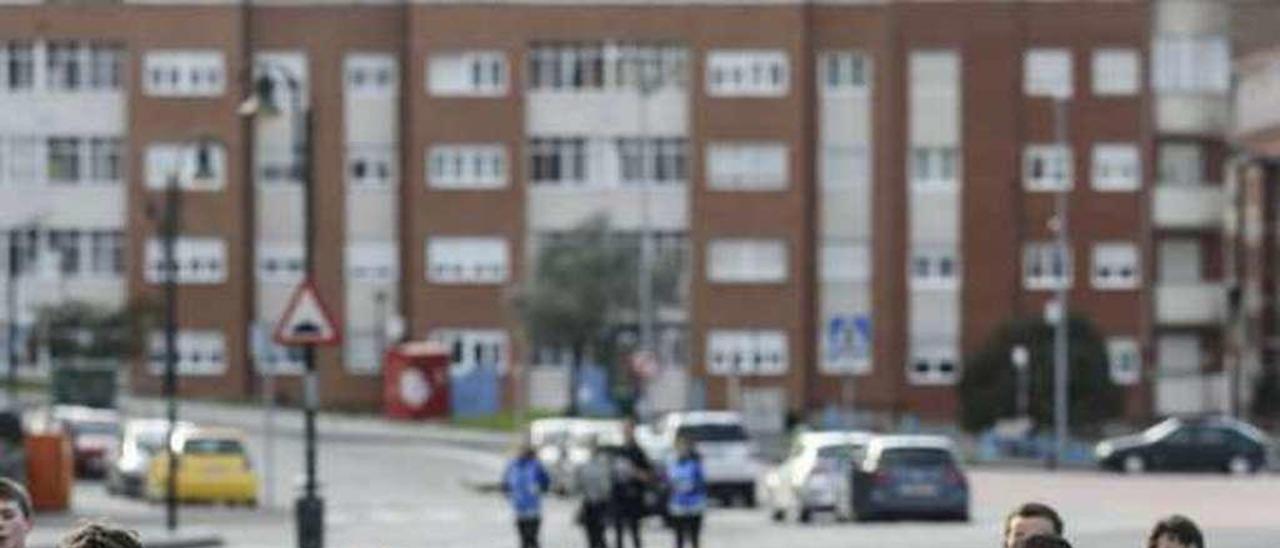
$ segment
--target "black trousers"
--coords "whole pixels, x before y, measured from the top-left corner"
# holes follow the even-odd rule
[[[684,548],[687,540],[692,548],[699,548],[700,544],[700,535],[702,523],[702,515],[685,515],[683,516],[673,516],[672,520],[675,532],[676,548]]]
[[[615,500],[615,520],[616,548],[625,548],[625,535],[629,531],[635,548],[642,548],[642,539],[640,529],[640,523],[644,515],[644,503],[642,499],[623,499]]]
[[[588,502],[584,501],[580,511],[580,521],[585,531],[589,548],[608,548],[605,535],[608,506],[607,502]]]
[[[516,523],[520,541],[520,548],[539,548],[539,541],[538,541],[540,526],[540,518],[535,517],[531,518],[518,518]]]

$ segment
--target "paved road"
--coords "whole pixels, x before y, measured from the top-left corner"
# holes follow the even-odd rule
[[[842,547],[969,548],[996,545],[1002,513],[1021,500],[1040,499],[1060,507],[1067,521],[1069,535],[1081,548],[1137,548],[1145,545],[1144,534],[1155,519],[1170,512],[1183,512],[1196,518],[1207,530],[1210,548],[1280,548],[1280,475],[1243,478],[1216,476],[1148,476],[1135,478],[1090,472],[1045,473],[1040,471],[973,470],[974,520],[967,524],[914,523],[844,524],[821,520],[814,525],[772,524],[762,510],[714,509],[706,521],[706,548]],[[496,478],[502,464],[501,457],[491,452],[440,445],[438,440],[417,440],[377,435],[346,434],[324,439],[321,455],[323,491],[328,500],[328,546],[348,548],[511,548],[515,545],[509,515],[497,495],[476,492],[467,483]],[[218,530],[233,548],[281,548],[293,545],[292,520],[285,500],[275,508],[254,510],[204,507],[183,509],[184,524]],[[142,530],[158,527],[162,519],[161,506],[108,498],[97,484],[83,484],[77,490],[75,515],[41,518],[37,539],[49,539],[79,516],[106,516]],[[544,540],[547,548],[570,548],[584,545],[578,530],[571,525],[572,503],[558,500],[548,503]],[[300,469],[301,444],[295,433],[285,433],[278,441],[277,492],[287,496]],[[648,529],[654,546],[671,546],[670,536],[655,523]]]

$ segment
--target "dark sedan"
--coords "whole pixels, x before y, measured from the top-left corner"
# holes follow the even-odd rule
[[[1139,473],[1150,470],[1173,471],[1215,471],[1236,474],[1252,473],[1265,467],[1270,441],[1260,430],[1244,422],[1228,417],[1203,417],[1199,418],[1170,418],[1136,435],[1108,439],[1096,445],[1095,454],[1100,467],[1130,473]]]

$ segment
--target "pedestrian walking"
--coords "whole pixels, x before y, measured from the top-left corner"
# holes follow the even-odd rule
[[[144,548],[136,533],[132,531],[97,522],[88,522],[82,524],[75,530],[62,539],[58,546],[62,548]]]
[[[578,523],[584,528],[589,548],[607,548],[605,532],[612,490],[612,464],[608,455],[603,451],[594,436],[587,440],[587,447],[591,455],[590,459],[578,468],[575,475],[575,481],[582,496],[581,506],[578,511]]]
[[[25,548],[27,536],[32,528],[32,504],[30,496],[25,488],[14,480],[0,477],[0,548]]]
[[[503,489],[514,511],[521,548],[539,548],[539,532],[541,521],[541,497],[549,489],[550,480],[545,470],[537,459],[534,450],[527,440],[520,447],[515,458],[510,462],[505,471],[502,480]]]
[[[683,436],[677,439],[677,458],[668,466],[667,475],[671,488],[669,510],[675,531],[676,548],[684,548],[687,540],[692,548],[699,548],[703,512],[706,505],[707,491],[702,463],[691,441]]]
[[[624,426],[624,442],[614,462],[613,502],[612,507],[614,520],[617,548],[624,548],[625,536],[629,531],[635,548],[642,548],[640,525],[646,513],[645,495],[655,478],[653,466],[636,440],[634,430],[634,423],[628,421]]]
[[[1181,515],[1172,515],[1157,522],[1148,539],[1147,548],[1205,548],[1203,536],[1199,528],[1191,519]]]
[[[1064,524],[1058,513],[1050,506],[1036,502],[1029,502],[1021,505],[1008,514],[1004,522],[1003,539],[1003,548],[1016,548],[1018,542],[1024,538],[1036,535],[1043,535],[1062,536],[1064,529]]]

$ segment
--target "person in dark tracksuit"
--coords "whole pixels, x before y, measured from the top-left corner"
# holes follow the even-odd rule
[[[613,507],[617,540],[616,548],[624,548],[625,534],[629,529],[635,548],[642,548],[640,525],[646,513],[645,496],[649,485],[654,479],[653,466],[634,438],[634,424],[628,423],[624,428],[625,442],[614,461],[615,469],[613,488]]]
[[[550,478],[536,457],[533,448],[526,442],[520,449],[515,459],[510,462],[503,475],[502,487],[514,511],[520,542],[520,548],[539,548],[538,538],[541,519],[541,497],[550,487]]]
[[[610,457],[599,448],[597,440],[593,438],[588,441],[588,448],[591,452],[591,458],[576,470],[575,475],[576,485],[582,497],[581,505],[578,512],[578,523],[584,528],[589,548],[607,548],[605,537],[606,521],[608,516],[612,486],[612,463]]]
[[[677,439],[677,456],[667,467],[667,477],[671,490],[668,507],[675,531],[676,548],[684,548],[687,540],[692,548],[699,548],[703,512],[706,506],[707,490],[702,463],[691,441],[684,437]]]

